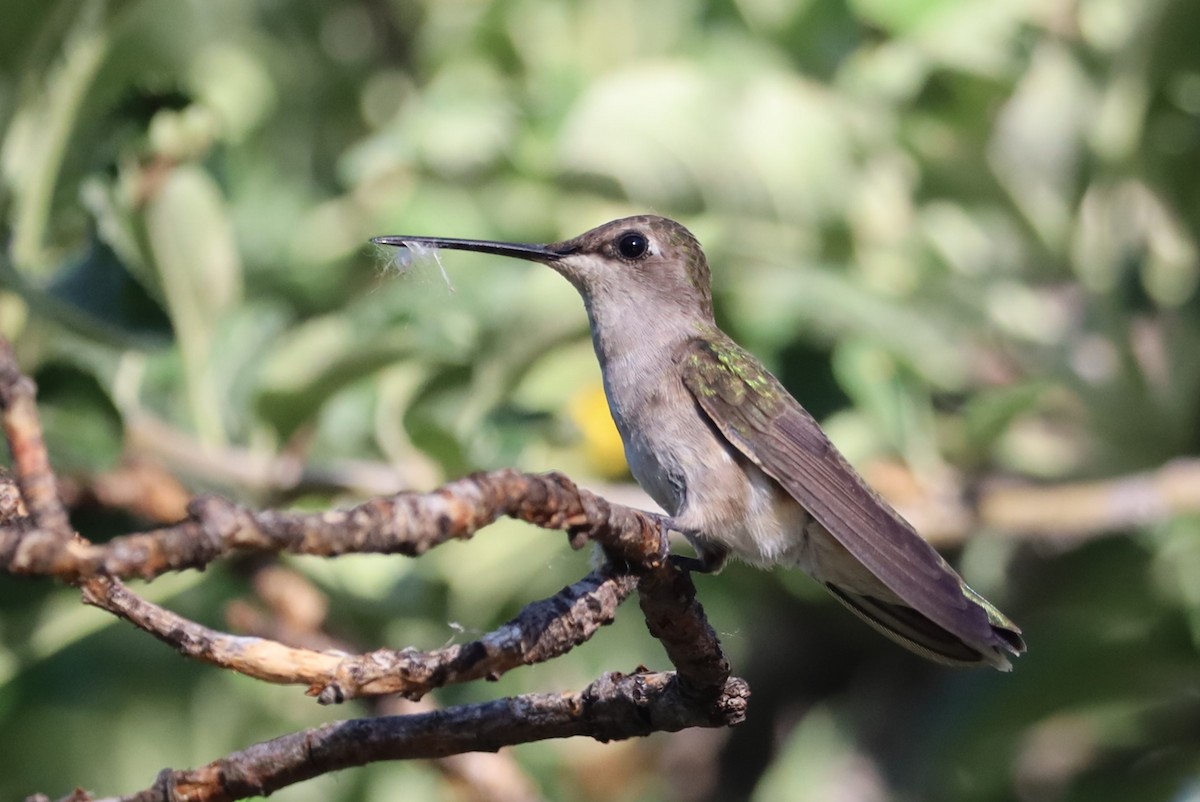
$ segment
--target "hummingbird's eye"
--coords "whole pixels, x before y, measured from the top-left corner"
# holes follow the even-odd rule
[[[619,254],[626,259],[637,259],[645,255],[649,248],[649,242],[646,236],[637,232],[627,232],[620,237],[616,243]]]

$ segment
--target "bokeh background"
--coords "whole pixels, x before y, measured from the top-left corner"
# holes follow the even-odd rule
[[[858,465],[898,500],[977,496],[998,485],[1048,487],[1151,470],[1200,451],[1200,46],[1200,7],[1192,0],[618,0],[560,3],[537,0],[5,0],[0,45],[0,325],[39,384],[44,420],[82,532],[96,539],[149,524],[95,502],[132,470],[160,471],[255,505],[327,506],[497,467],[566,471],[586,483],[635,500],[603,399],[581,305],[569,285],[544,268],[469,254],[442,254],[453,292],[430,262],[401,271],[365,244],[372,235],[401,233],[543,241],[569,237],[616,216],[651,211],[681,219],[710,254],[720,322],[782,377]],[[570,800],[1200,800],[1200,518],[1151,507],[1141,523],[1073,533],[1067,504],[1061,521],[1035,532],[950,521],[938,541],[971,582],[1023,625],[1031,649],[1011,674],[932,667],[873,634],[800,575],[736,567],[698,581],[702,600],[754,696],[748,723],[732,732],[688,732],[630,743],[550,742],[511,750],[543,798]],[[0,578],[0,797],[83,787],[114,795],[148,787],[159,768],[196,766],[251,743],[365,708],[321,709],[303,695],[190,663],[56,586]],[[548,533],[507,524],[420,558],[287,559],[329,599],[327,632],[351,645],[432,648],[473,637],[586,573],[588,560]],[[667,664],[632,606],[588,645],[550,664],[437,694],[441,704],[583,686],[602,671]],[[420,762],[357,769],[283,790],[281,800],[462,799],[466,793]],[[218,628],[254,604],[254,565],[237,561],[141,587],[149,597]]]

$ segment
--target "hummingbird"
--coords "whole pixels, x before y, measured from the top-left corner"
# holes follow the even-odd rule
[[[1020,629],[965,581],[852,467],[807,411],[759,361],[718,328],[714,316],[710,267],[699,242],[686,227],[668,218],[646,214],[612,221],[571,239],[547,245],[421,236],[385,236],[372,239],[376,245],[473,251],[544,263],[567,279],[583,297],[608,403],[634,479],[667,512],[662,524],[686,537],[698,558],[678,558],[687,569],[716,573],[731,555],[758,567],[781,565],[801,568],[867,624],[918,655],[948,665],[988,665],[1010,671],[1008,655],[1025,651]]]

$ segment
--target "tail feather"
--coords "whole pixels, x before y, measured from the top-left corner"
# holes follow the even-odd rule
[[[964,586],[965,595],[985,609],[992,627],[993,641],[981,644],[969,643],[940,626],[910,607],[851,592],[825,582],[826,588],[842,603],[865,622],[893,641],[921,656],[939,663],[956,666],[990,665],[1004,671],[1011,670],[1011,665],[1004,651],[1019,654],[1025,650],[1025,645],[1016,626],[979,595]]]

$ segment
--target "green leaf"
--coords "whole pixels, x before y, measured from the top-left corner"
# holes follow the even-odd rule
[[[105,243],[93,237],[86,251],[56,275],[50,283],[40,287],[27,279],[0,255],[0,284],[20,294],[38,314],[85,336],[122,348],[161,348],[169,343],[173,333],[171,322],[164,311],[127,269],[116,253]]]
[[[241,264],[231,222],[220,190],[210,175],[197,165],[180,165],[170,172],[161,188],[147,203],[144,220],[147,241],[168,299],[172,316],[182,338],[207,341],[220,315],[239,301],[241,293]]]
[[[38,387],[39,410],[53,464],[58,470],[96,472],[113,467],[119,459],[123,449],[123,420],[107,392],[94,375],[66,362],[51,362],[42,366],[35,377]]]
[[[909,371],[883,348],[862,340],[846,340],[834,348],[832,364],[835,376],[847,394],[885,436],[889,444],[919,464],[935,460],[935,438],[928,394]]]
[[[962,413],[968,447],[978,454],[987,453],[1007,430],[1014,420],[1026,413],[1033,411],[1050,387],[1047,383],[1035,382],[985,391],[972,398]]]
[[[851,0],[850,4],[861,17],[881,27],[897,33],[908,31],[928,22],[949,7],[953,7],[958,0]]]
[[[241,293],[241,263],[225,202],[215,181],[197,165],[183,164],[170,171],[156,193],[148,200],[142,221],[145,244],[160,279],[183,356],[191,414],[198,434],[205,443],[223,444],[226,438],[218,389],[212,372],[213,338],[223,316],[239,302]]]
[[[467,390],[470,385],[471,373],[468,367],[455,366],[445,368],[433,376],[415,396],[406,416],[404,423],[413,444],[439,463],[448,476],[460,475],[476,467],[468,456],[466,447],[457,433],[457,423],[462,407],[467,401]]]
[[[258,412],[286,441],[300,427],[311,421],[321,407],[331,398],[353,383],[382,369],[411,354],[413,350],[412,338],[403,331],[380,332],[377,336],[365,336],[346,316],[331,316],[310,322],[288,333],[287,338],[266,358],[262,388],[254,404]]]

